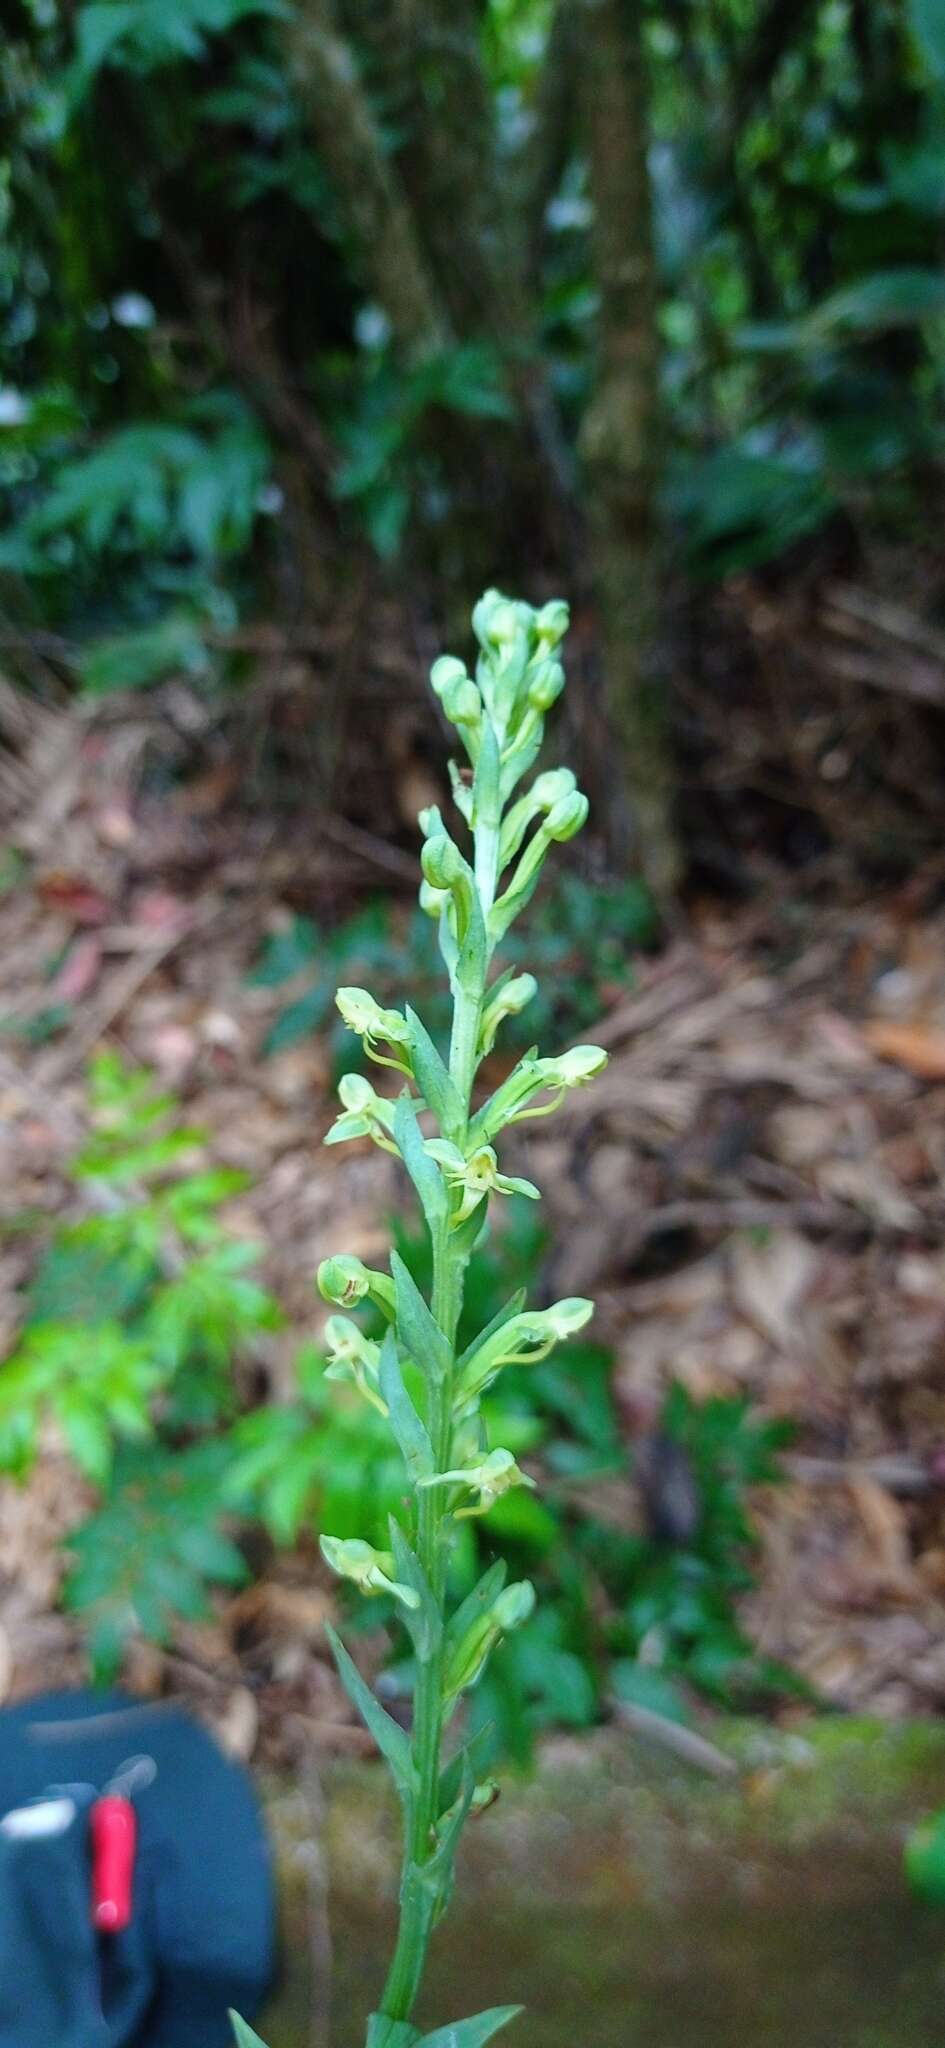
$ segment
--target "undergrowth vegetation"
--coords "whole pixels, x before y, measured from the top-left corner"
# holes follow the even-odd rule
[[[257,1275],[263,1247],[236,1239],[227,1224],[226,1204],[246,1189],[244,1175],[207,1163],[205,1134],[187,1123],[179,1101],[110,1052],[93,1063],[87,1092],[91,1134],[71,1163],[78,1218],[53,1228],[22,1303],[21,1331],[0,1375],[0,1468],[23,1479],[51,1431],[94,1490],[95,1504],[69,1539],[64,1601],[81,1619],[94,1669],[102,1679],[116,1674],[129,1639],[138,1634],[166,1643],[179,1619],[198,1621],[209,1613],[214,1591],[244,1583],[259,1549],[244,1539],[256,1525],[277,1550],[310,1542],[319,1529],[379,1541],[402,1491],[401,1462],[377,1409],[326,1386],[324,1351],[309,1341],[297,1346],[293,1399],[252,1406],[252,1384],[283,1314]],[[697,1695],[732,1704],[773,1696],[788,1681],[756,1656],[737,1623],[737,1600],[753,1579],[748,1490],[775,1477],[783,1427],[755,1418],[740,1399],[695,1400],[671,1386],[652,1438],[636,1447],[641,1510],[633,1484],[635,1452],[615,1404],[612,1355],[604,1345],[574,1339],[528,1371],[509,1369],[483,1403],[489,1430],[545,1479],[541,1498],[521,1487],[496,1500],[489,1519],[488,1552],[531,1574],[540,1592],[539,1610],[507,1644],[471,1701],[486,1747],[523,1756],[543,1726],[592,1724],[616,1696],[683,1718]],[[461,1337],[493,1320],[516,1279],[540,1300],[548,1245],[530,1204],[521,1200],[471,1265]],[[457,1594],[472,1589],[485,1556],[477,1523],[462,1524],[451,1569]],[[429,1283],[429,1255],[419,1232],[395,1219],[394,1245],[420,1287]],[[668,1523],[643,1467],[655,1457],[684,1498],[684,1516]],[[375,1611],[391,1630],[390,1693],[406,1682],[405,1648],[392,1602]]]

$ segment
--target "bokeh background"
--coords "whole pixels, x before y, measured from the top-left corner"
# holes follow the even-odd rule
[[[425,674],[441,648],[470,653],[469,608],[483,586],[571,600],[570,685],[555,736],[594,798],[588,844],[567,847],[516,948],[541,988],[524,1028],[547,1048],[594,1036],[613,1054],[607,1076],[519,1148],[548,1205],[498,1230],[476,1278],[472,1313],[484,1320],[521,1280],[535,1295],[596,1294],[594,1338],[504,1387],[495,1422],[544,1487],[508,1497],[459,1559],[498,1548],[539,1580],[542,1604],[475,1698],[496,1752],[526,1760],[537,1737],[657,1719],[683,1749],[712,1715],[750,1711],[791,1727],[826,1707],[895,1718],[945,1706],[945,1120],[945,488],[945,11],[933,0],[8,0],[0,68],[0,934],[0,1685],[9,1697],[95,1669],[195,1701],[237,1753],[273,1763],[362,1748],[327,1660],[323,1624],[338,1602],[317,1564],[316,1531],[368,1534],[398,1486],[382,1426],[324,1389],[314,1267],[336,1249],[381,1256],[392,1231],[419,1271],[424,1251],[396,1173],[378,1152],[319,1150],[351,1044],[332,1010],[338,981],[445,1019],[432,930],[415,907],[418,806],[444,799],[446,738]],[[397,1632],[358,1609],[355,1642],[391,1701],[405,1692]]]

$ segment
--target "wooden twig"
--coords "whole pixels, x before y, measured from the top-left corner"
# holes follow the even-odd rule
[[[701,1734],[685,1725],[671,1721],[653,1710],[620,1700],[613,1705],[614,1719],[642,1738],[667,1750],[692,1767],[718,1778],[732,1778],[738,1775],[738,1764]]]

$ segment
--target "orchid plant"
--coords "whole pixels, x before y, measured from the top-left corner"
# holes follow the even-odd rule
[[[491,1199],[515,1193],[538,1200],[535,1184],[501,1170],[496,1145],[506,1127],[551,1113],[570,1089],[588,1084],[607,1062],[601,1048],[580,1045],[554,1059],[530,1049],[487,1099],[477,1104],[476,1078],[506,1019],[521,1012],[538,990],[533,976],[510,969],[491,978],[494,949],[532,896],[551,846],[571,839],[585,823],[589,804],[566,767],[540,773],[521,791],[542,746],[545,717],[565,686],[559,650],[569,621],[566,604],[556,600],[537,610],[490,589],[475,607],[472,622],[480,650],[474,677],[460,660],[444,655],[432,667],[431,684],[468,757],[451,765],[452,793],[472,844],[467,858],[434,806],[422,812],[421,905],[435,921],[453,1001],[449,1058],[445,1061],[414,1011],[383,1008],[362,988],[338,989],[338,1010],[373,1062],[398,1078],[396,1094],[353,1072],[339,1083],[341,1111],[325,1142],[367,1139],[400,1158],[414,1186],[431,1241],[434,1281],[427,1301],[395,1252],[388,1272],[369,1270],[357,1257],[331,1257],[319,1268],[319,1289],[334,1311],[327,1324],[328,1377],[346,1382],[386,1418],[404,1461],[409,1506],[404,1520],[391,1520],[388,1549],[325,1535],[321,1546],[328,1565],[368,1598],[381,1594],[397,1603],[412,1642],[416,1674],[410,1735],[382,1707],[333,1630],[330,1638],[341,1678],[391,1770],[404,1815],[399,1934],[378,2009],[367,2021],[366,2048],[482,2048],[521,2008],[501,2006],[423,2034],[412,2021],[431,1935],[449,1903],[458,1840],[468,1815],[491,1800],[492,1787],[477,1784],[475,1742],[460,1742],[446,1755],[446,1734],[464,1694],[478,1682],[495,1647],[530,1616],[536,1595],[528,1580],[507,1584],[504,1563],[490,1566],[470,1595],[450,1611],[448,1567],[453,1533],[463,1518],[485,1516],[502,1493],[535,1483],[508,1449],[487,1442],[480,1399],[506,1366],[538,1361],[588,1323],[594,1304],[575,1297],[536,1311],[519,1294],[461,1351],[456,1347],[467,1265],[485,1232]],[[388,1327],[381,1343],[368,1338],[349,1312],[370,1301]],[[239,2021],[240,2043],[259,2040]]]

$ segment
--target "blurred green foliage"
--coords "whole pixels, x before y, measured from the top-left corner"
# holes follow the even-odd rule
[[[330,930],[299,914],[267,941],[250,979],[256,987],[275,988],[294,983],[294,993],[271,1027],[264,1046],[269,1054],[284,1050],[315,1032],[327,1032],[336,1060],[350,1067],[358,1055],[333,1002],[338,982],[371,986],[383,1006],[400,999],[404,989],[411,1006],[424,1015],[435,1041],[449,1033],[449,1004],[443,993],[435,926],[419,908],[406,916],[387,899],[377,898]],[[632,984],[634,957],[656,942],[659,926],[653,899],[641,879],[596,885],[573,873],[565,875],[527,911],[515,949],[534,961],[539,990],[525,1012],[506,1021],[506,1040],[515,1051],[546,1037],[577,1038],[599,1017],[607,999]],[[502,968],[513,963],[507,946],[496,953]]]
[[[483,302],[442,343],[411,361],[370,292],[330,169],[317,149],[293,57],[297,0],[87,0],[69,10],[24,0],[0,58],[0,314],[5,382],[0,394],[0,598],[21,629],[59,633],[86,688],[99,691],[182,672],[210,687],[229,672],[228,638],[244,612],[284,605],[312,536],[284,518],[301,452],[318,518],[330,502],[342,536],[355,521],[386,558],[405,546],[446,576],[461,564],[470,528],[498,518],[503,489],[493,468],[476,475],[463,422],[495,422],[507,481],[516,468],[513,390],[527,368],[544,378],[560,419],[559,468],[573,470],[591,374],[596,303],[584,145],[565,40],[567,0],[491,0],[480,16],[492,179],[518,201],[541,151],[546,107],[561,104],[527,264],[531,301],[517,340],[503,335]],[[772,558],[833,520],[906,528],[919,517],[921,482],[942,458],[945,294],[938,249],[945,206],[945,70],[938,0],[803,0],[793,9],[768,0],[650,0],[647,39],[666,456],[660,467],[666,510],[692,574],[707,578]],[[419,239],[430,258],[436,225],[423,216],[422,167],[450,113],[449,86],[403,80],[386,7],[336,11],[382,145],[417,210]],[[477,192],[453,166],[457,238]],[[520,535],[523,556],[543,545],[533,529]]]
[[[297,1352],[294,1397],[260,1406],[247,1401],[245,1369],[282,1320],[277,1302],[252,1274],[260,1249],[233,1238],[223,1220],[224,1205],[246,1185],[243,1175],[206,1163],[203,1132],[184,1123],[179,1104],[147,1075],[108,1053],[94,1062],[90,1082],[91,1133],[70,1168],[88,1211],[81,1222],[55,1227],[25,1297],[20,1335],[0,1374],[0,1468],[22,1478],[51,1430],[98,1496],[94,1510],[70,1538],[64,1601],[82,1619],[95,1671],[110,1677],[135,1633],[167,1642],[178,1623],[207,1616],[213,1587],[239,1585],[249,1573],[239,1536],[258,1524],[279,1549],[312,1539],[320,1528],[384,1540],[387,1513],[398,1505],[404,1476],[384,1421],[371,1407],[325,1386],[323,1357],[308,1343]],[[483,1405],[491,1438],[546,1469],[542,1498],[522,1488],[499,1499],[484,1525],[468,1521],[456,1553],[457,1593],[463,1595],[496,1553],[537,1579],[542,1597],[535,1617],[505,1647],[474,1696],[473,1717],[493,1747],[523,1757],[542,1726],[587,1726],[620,1696],[684,1718],[690,1693],[728,1704],[774,1697],[791,1687],[789,1678],[755,1654],[736,1623],[736,1601],[750,1584],[753,1537],[745,1501],[749,1487],[776,1478],[782,1426],[754,1418],[741,1400],[692,1401],[679,1385],[670,1389],[651,1441],[682,1473],[688,1515],[668,1534],[653,1503],[642,1521],[630,1514],[634,1456],[613,1401],[613,1357],[601,1346],[574,1342],[537,1367],[509,1369]],[[529,1203],[517,1202],[507,1227],[472,1263],[461,1339],[487,1324],[517,1284],[540,1301],[547,1244]],[[422,1285],[426,1239],[395,1222],[396,1247]],[[396,1690],[406,1679],[395,1612],[389,1612],[395,1659],[384,1683]],[[615,1486],[623,1506],[616,1525],[605,1504]]]

